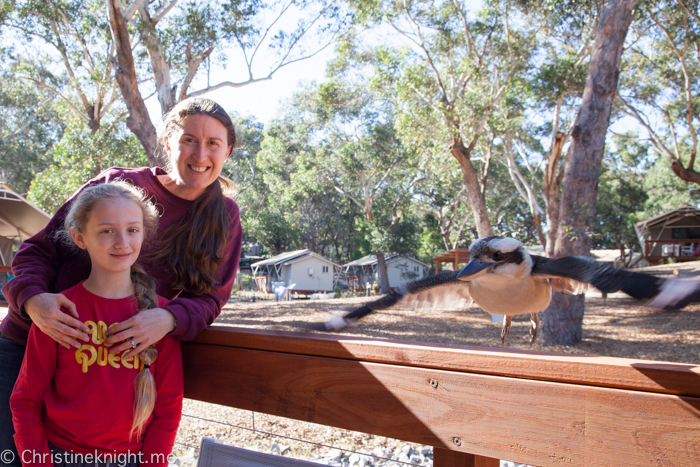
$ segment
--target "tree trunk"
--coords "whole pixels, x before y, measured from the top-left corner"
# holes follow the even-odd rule
[[[598,184],[607,130],[618,81],[620,60],[625,38],[631,22],[635,0],[609,0],[603,7],[594,42],[582,102],[572,133],[572,143],[569,149],[569,159],[565,170],[560,207],[559,228],[554,252],[557,257],[571,255],[588,255],[592,244],[590,233],[594,219]],[[584,297],[568,298],[561,293],[553,293],[552,305],[543,313],[542,345],[574,345],[582,339],[582,328]]]
[[[544,346],[559,345],[573,345],[581,341],[582,337],[582,325],[585,303],[583,294],[576,295],[560,292],[553,292],[552,299],[549,308],[542,312],[540,321],[541,327],[540,339]]]
[[[482,190],[479,180],[479,176],[471,161],[469,151],[465,147],[462,141],[455,141],[450,146],[451,153],[459,163],[462,171],[464,185],[466,189],[468,202],[474,214],[479,237],[488,237],[493,235],[485,200],[485,194]]]
[[[144,148],[144,149],[152,167],[158,165],[156,152],[157,146],[157,136],[155,128],[151,121],[148,111],[138,89],[138,83],[135,70],[135,66],[126,21],[122,13],[120,0],[107,0],[107,6],[112,34],[115,44],[117,60],[116,77],[125,103],[130,114],[126,120],[127,126],[136,136]]]
[[[548,228],[546,243],[546,255],[551,258],[554,254],[557,236],[559,221],[559,213],[560,207],[559,202],[561,179],[558,171],[559,163],[566,138],[565,134],[561,132],[557,132],[553,140],[549,154],[545,171],[544,184],[544,190],[546,209],[546,220]]]
[[[377,270],[379,277],[380,294],[388,294],[390,291],[390,285],[389,283],[387,267],[384,254],[380,252],[376,254],[377,260]]]
[[[140,6],[139,11],[140,15],[145,24],[141,37],[148,51],[151,63],[158,98],[163,116],[176,105],[176,88],[171,85],[170,67],[163,52],[157,33],[155,25],[148,11],[147,4]]]

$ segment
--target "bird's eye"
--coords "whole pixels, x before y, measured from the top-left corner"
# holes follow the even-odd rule
[[[503,259],[503,254],[500,252],[495,252],[492,257],[494,261],[499,261]]]

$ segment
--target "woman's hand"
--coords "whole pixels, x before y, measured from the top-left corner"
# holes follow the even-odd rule
[[[106,335],[109,337],[104,341],[108,344],[120,344],[108,350],[110,354],[116,354],[128,349],[132,349],[128,353],[124,354],[123,358],[128,358],[143,351],[151,345],[157,342],[170,332],[175,329],[176,323],[175,318],[171,312],[162,308],[153,308],[155,309],[142,310],[134,316],[126,320],[108,328]],[[136,347],[131,346],[133,341]]]
[[[70,349],[71,347],[78,348],[82,345],[76,339],[88,342],[90,338],[86,335],[89,331],[87,326],[78,320],[75,304],[61,294],[42,293],[33,296],[26,300],[23,307],[33,322],[39,329],[65,348]],[[70,315],[61,310],[62,306],[69,311]]]

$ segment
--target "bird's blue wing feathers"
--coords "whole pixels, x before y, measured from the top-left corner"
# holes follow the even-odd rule
[[[616,268],[609,264],[595,261],[591,258],[579,256],[571,256],[554,259],[532,255],[533,263],[532,275],[538,275],[553,276],[566,278],[589,284],[603,292],[610,293],[621,291],[637,299],[651,299],[659,293],[664,280],[654,276]]]

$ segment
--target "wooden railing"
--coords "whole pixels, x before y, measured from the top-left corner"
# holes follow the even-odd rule
[[[579,466],[700,466],[700,366],[694,365],[600,357],[589,357],[444,345],[211,326],[192,342],[182,343],[185,378],[185,397],[249,410],[434,446],[434,466],[497,466],[500,459],[540,466],[556,465]]]

